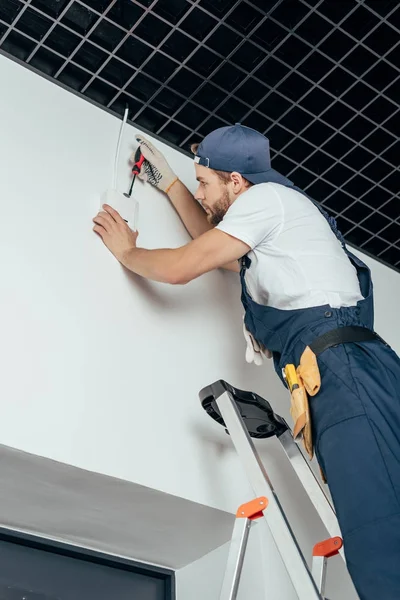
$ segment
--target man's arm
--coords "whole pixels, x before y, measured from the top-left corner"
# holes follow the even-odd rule
[[[168,195],[171,202],[191,237],[195,240],[206,232],[212,230],[213,226],[208,222],[206,213],[198,201],[194,197],[185,185],[179,179],[169,190]],[[222,268],[236,272],[239,272],[239,268],[238,263],[234,261],[220,266]]]
[[[99,213],[94,219],[95,224],[94,231],[99,234],[105,244],[114,255],[126,268],[143,277],[164,283],[177,284],[185,284],[205,273],[219,268],[228,263],[236,261],[249,252],[250,247],[240,240],[217,229],[212,229],[206,232],[188,244],[176,249],[147,250],[136,247],[137,234],[133,232],[117,212],[110,206],[104,204],[104,212]]]
[[[211,229],[188,244],[176,249],[147,250],[139,248],[133,248],[125,254],[121,262],[128,269],[146,278],[167,283],[183,285],[208,272],[219,268],[231,262],[239,259],[250,251],[249,245],[217,229]]]
[[[211,230],[214,227],[208,222],[206,213],[198,201],[196,201],[194,197],[185,185],[179,180],[172,186],[168,192],[168,196],[171,202],[191,237],[195,239],[207,231]]]
[[[185,185],[177,178],[161,152],[156,148],[146,139],[140,136],[136,136],[141,145],[141,150],[146,159],[139,177],[148,181],[167,194],[171,202],[190,236],[194,239],[214,228],[208,221],[206,213],[200,204],[194,197]],[[233,262],[222,266],[222,268],[234,271],[239,273],[239,267],[237,263]]]

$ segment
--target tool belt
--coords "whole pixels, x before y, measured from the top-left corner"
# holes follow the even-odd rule
[[[296,441],[301,441],[311,460],[314,454],[308,396],[314,396],[321,390],[321,379],[317,360],[317,356],[329,348],[346,343],[377,341],[385,343],[380,336],[368,328],[356,326],[347,326],[332,330],[320,336],[307,346],[301,356],[300,363],[297,368],[292,364],[288,364],[284,369],[284,375],[291,394],[291,405],[290,412],[294,423],[293,436]]]

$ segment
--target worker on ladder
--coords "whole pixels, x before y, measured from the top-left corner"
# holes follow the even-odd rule
[[[199,185],[194,197],[171,169],[163,155],[145,138],[136,136],[145,159],[139,176],[167,194],[194,241],[175,249],[147,250],[136,247],[137,233],[130,230],[125,221],[108,204],[95,218],[94,230],[117,259],[128,269],[146,278],[173,284],[184,284],[211,270],[223,267],[240,272],[243,305],[245,310],[244,331],[254,356],[272,356],[276,372],[286,387],[300,389],[305,393],[293,398],[291,406],[296,435],[301,435],[307,452],[312,456],[314,451],[330,489],[343,538],[348,569],[361,600],[400,600],[400,360],[393,350],[374,332],[373,289],[369,267],[347,249],[334,220],[289,180],[271,167],[268,138],[252,129],[238,125],[216,129],[193,148],[196,174]],[[286,375],[290,365],[297,384],[289,386]]]

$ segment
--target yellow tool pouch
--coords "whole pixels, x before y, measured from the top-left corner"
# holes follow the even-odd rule
[[[308,395],[313,396],[319,392],[321,385],[321,379],[316,356],[309,346],[307,346],[304,351],[300,359],[300,364],[297,370],[298,374],[301,378],[307,391]]]
[[[311,460],[314,454],[309,406],[308,395],[313,396],[320,390],[321,384],[321,380],[317,360],[315,355],[308,346],[302,354],[299,365],[297,369],[290,364],[285,367],[285,374],[291,395],[291,403],[290,412],[294,423],[293,436],[296,441],[302,439],[303,445]]]
[[[311,459],[313,458],[313,447],[310,416],[309,411],[309,405],[306,390],[300,378],[297,389],[293,389],[291,393],[291,405],[290,412],[294,423],[293,436],[296,441],[302,439],[304,447]]]

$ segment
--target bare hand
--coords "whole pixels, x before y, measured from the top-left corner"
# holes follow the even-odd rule
[[[129,251],[136,247],[138,232],[133,232],[118,212],[106,204],[101,207],[105,210],[99,212],[93,219],[95,225],[92,230],[99,235],[106,246],[117,259],[122,263]]]

